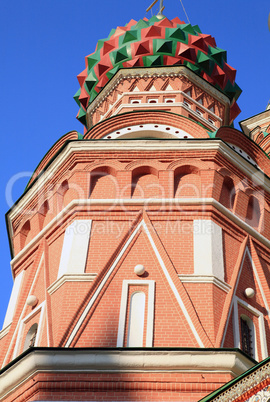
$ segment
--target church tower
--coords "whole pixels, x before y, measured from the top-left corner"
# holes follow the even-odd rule
[[[241,91],[235,81],[236,70],[227,63],[226,51],[218,47],[213,37],[200,31],[199,27],[159,15],[138,21],[131,20],[126,26],[113,29],[107,38],[98,41],[95,51],[85,58],[86,67],[78,76],[80,88],[74,97],[79,106],[78,118],[84,126],[84,136],[72,131],[60,138],[45,155],[28,184],[26,191],[7,214],[8,230],[13,254],[11,262],[14,284],[3,328],[0,334],[0,359],[2,368],[0,382],[0,400],[8,401],[198,401],[268,357],[270,346],[270,323],[269,319],[270,219],[269,109],[241,123],[242,132],[233,128],[233,121],[240,111],[236,103]]]

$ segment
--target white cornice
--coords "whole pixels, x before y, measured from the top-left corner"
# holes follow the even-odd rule
[[[80,141],[74,141],[70,142],[36,181],[33,185],[12,209],[8,214],[10,235],[12,235],[12,226],[10,223],[22,210],[26,208],[31,199],[37,195],[39,191],[41,192],[46,183],[55,175],[60,167],[71,154],[75,152],[87,152],[91,153],[102,152],[135,152],[154,151],[152,152],[163,151],[200,151],[204,150],[211,151],[218,151],[243,172],[247,176],[253,180],[257,184],[270,193],[270,180],[259,170],[239,155],[230,147],[222,141],[218,139],[206,140],[200,139],[174,140],[163,140],[102,140]]]
[[[142,372],[209,372],[230,374],[236,377],[255,365],[252,361],[239,352],[234,350],[230,351],[196,349],[192,350],[128,350],[111,350],[81,349],[77,348],[71,349],[58,349],[48,348],[48,350],[44,349],[35,349],[15,363],[1,374],[0,383],[0,399],[6,398],[8,394],[12,392],[36,374],[43,372],[52,373],[56,376],[59,373],[97,373]]]
[[[211,205],[236,224],[260,242],[270,249],[270,241],[249,225],[213,198],[182,198],[152,199],[147,199],[95,199],[73,200],[54,218],[39,232],[37,236],[30,241],[13,259],[11,262],[12,269],[18,261],[55,225],[60,226],[62,223],[62,219],[66,217],[69,213],[74,212],[75,207],[80,207],[103,206],[116,206],[120,207],[131,206],[135,206],[142,207],[159,205],[157,206],[171,207],[169,206],[179,207],[189,205],[201,206],[203,210],[206,205]]]
[[[222,281],[214,276],[206,275],[187,275],[179,274],[178,276],[182,283],[210,283],[215,285],[227,293],[231,290],[231,286],[225,282]]]
[[[63,275],[49,286],[47,290],[50,295],[52,294],[61,287],[64,283],[69,282],[92,282],[95,278],[98,275],[95,273],[86,273],[82,274],[67,274]]]

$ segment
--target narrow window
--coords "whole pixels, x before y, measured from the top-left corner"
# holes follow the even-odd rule
[[[252,332],[253,332],[250,325],[249,326],[248,320],[243,317],[240,318],[241,326],[241,348],[243,351],[244,352],[250,356],[253,357],[253,345]]]
[[[129,324],[128,329],[127,343],[127,347],[143,347],[144,318],[145,310],[145,293],[141,292],[137,292],[132,294],[130,304]]]

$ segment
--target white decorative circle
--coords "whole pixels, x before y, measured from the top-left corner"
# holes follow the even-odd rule
[[[38,298],[34,295],[29,295],[26,301],[26,303],[27,305],[32,307],[36,306],[38,302]]]
[[[245,291],[245,296],[248,298],[253,298],[255,294],[255,293],[254,289],[250,288],[246,288]]]
[[[137,264],[134,269],[134,273],[139,276],[143,275],[145,271],[145,267],[141,264]]]

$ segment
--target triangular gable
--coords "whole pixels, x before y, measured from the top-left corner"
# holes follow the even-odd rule
[[[166,88],[167,92],[169,90],[173,91],[174,90],[170,84],[168,84],[168,86]]]
[[[248,244],[247,238],[246,237],[245,246],[242,250],[241,257],[241,261],[232,278],[232,288],[227,297],[230,301],[230,305],[227,300],[225,303],[227,312],[226,320],[226,324],[224,329],[222,341],[220,346],[223,347],[228,327],[229,320],[233,310],[234,312],[233,316],[234,318],[234,337],[235,347],[240,347],[240,339],[238,319],[238,305],[248,310],[253,314],[258,317],[260,330],[260,341],[262,358],[268,357],[267,345],[265,337],[264,317],[262,313],[254,307],[252,306],[253,302],[243,296],[243,288],[240,286],[244,283],[246,288],[250,287],[255,290],[256,297],[259,305],[263,305],[267,312],[268,317],[269,319],[269,308],[261,280],[266,281],[259,263],[259,259],[256,260],[257,264],[254,263]],[[250,246],[254,255],[257,255],[255,247],[250,240]],[[258,267],[260,272],[258,274]],[[229,305],[229,311],[228,310],[228,304]]]
[[[76,341],[78,334],[81,333],[86,324],[89,320],[89,316],[91,309],[95,307],[104,293],[104,290],[113,278],[122,262],[127,257],[129,250],[133,248],[134,243],[138,237],[142,233],[147,241],[149,254],[153,255],[166,284],[174,296],[173,300],[178,309],[184,317],[185,325],[187,324],[197,343],[201,347],[210,347],[212,346],[200,323],[195,311],[168,257],[146,213],[144,213],[142,218],[136,225],[128,237],[115,254],[115,259],[103,277],[99,279],[95,289],[85,307],[74,326],[68,338],[65,343],[65,347],[73,346]]]
[[[157,91],[154,85],[154,84],[147,90],[150,92],[156,92]]]
[[[243,256],[244,258],[246,248],[248,243],[248,235],[244,240],[240,247],[234,271],[230,283],[231,289],[228,293],[226,299],[223,309],[218,332],[216,340],[215,347],[221,347],[223,346],[227,330],[230,316],[231,316],[233,304],[232,302],[235,291],[236,285],[238,282],[238,278],[239,272],[242,266]]]

